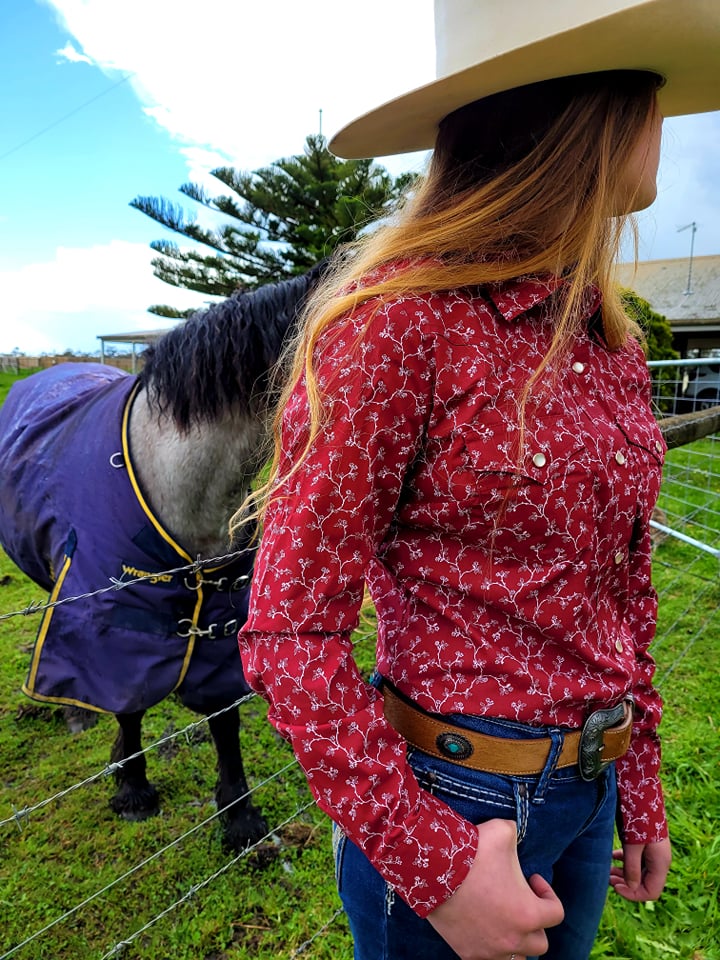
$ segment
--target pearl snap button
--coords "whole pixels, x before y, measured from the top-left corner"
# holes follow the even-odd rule
[[[532,460],[534,465],[539,468],[544,467],[547,462],[546,456],[540,452],[533,455]]]
[[[659,453],[663,451],[663,447],[662,443],[658,440],[656,440],[655,445],[656,449]]]
[[[616,565],[618,565],[622,563],[624,559],[624,554],[620,551],[618,551],[614,556],[614,561]]]
[[[572,369],[574,373],[580,374],[584,372],[586,366],[581,362],[577,361],[572,364]]]
[[[623,645],[621,640],[617,639],[615,642],[615,647],[618,652],[622,652],[623,650]]]
[[[625,455],[619,449],[615,454],[615,458],[618,464],[623,465],[626,461]]]

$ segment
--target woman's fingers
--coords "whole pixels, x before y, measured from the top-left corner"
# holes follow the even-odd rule
[[[463,960],[507,960],[514,953],[517,959],[543,954],[548,946],[545,928],[560,924],[564,916],[562,905],[550,885],[539,874],[525,880],[517,856],[517,835],[514,822],[501,820],[491,820],[478,826],[478,847],[474,862],[464,881],[452,897],[429,915],[428,919],[440,934]]]

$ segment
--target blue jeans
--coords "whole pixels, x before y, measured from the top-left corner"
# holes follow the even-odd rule
[[[518,831],[518,856],[525,877],[538,873],[551,883],[566,912],[562,925],[547,930],[549,945],[546,960],[586,960],[592,949],[608,889],[616,805],[615,765],[610,765],[596,780],[582,781],[576,766],[554,770],[555,759],[562,746],[563,730],[555,728],[544,729],[505,721],[454,715],[454,723],[485,733],[514,739],[550,735],[553,743],[545,770],[538,776],[504,776],[475,771],[410,748],[409,761],[422,787],[436,795],[474,824],[496,817],[515,820]],[[426,920],[419,918],[382,878],[354,844],[336,826],[334,830],[335,865],[339,892],[349,921],[355,945],[354,960],[457,960],[457,955]]]

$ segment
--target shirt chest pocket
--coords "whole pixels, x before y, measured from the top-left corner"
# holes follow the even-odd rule
[[[657,465],[662,466],[666,449],[664,440],[655,420],[648,416],[642,419],[636,416],[634,417],[623,411],[617,418],[617,425],[624,436],[631,449],[642,450]]]
[[[652,415],[648,412],[644,417],[634,413],[622,411],[616,416],[615,425],[620,441],[615,452],[615,459],[623,465],[623,480],[625,489],[632,492],[636,512],[648,520],[658,495],[662,479],[662,469],[666,447],[661,433]]]
[[[466,531],[476,529],[491,537],[496,555],[511,554],[515,557],[555,562],[578,554],[589,546],[594,537],[596,505],[596,479],[581,429],[575,423],[556,418],[536,418],[525,432],[520,453],[519,428],[500,419],[484,418],[478,429],[463,431],[461,444],[456,446],[459,455],[452,476],[452,491],[468,524]]]

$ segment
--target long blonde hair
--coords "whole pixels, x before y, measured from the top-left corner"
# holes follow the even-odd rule
[[[496,95],[467,105],[443,119],[427,174],[417,182],[393,216],[343,251],[308,304],[303,321],[287,355],[292,357],[273,424],[274,453],[267,482],[253,495],[260,516],[283,477],[279,476],[282,412],[303,376],[310,406],[306,447],[290,468],[296,471],[322,428],[324,408],[313,367],[317,340],[340,317],[371,299],[379,304],[398,297],[481,285],[529,275],[548,274],[565,278],[553,340],[544,361],[521,391],[520,408],[548,362],[572,342],[588,285],[595,284],[603,296],[602,320],[604,337],[610,349],[618,349],[640,331],[624,311],[611,273],[629,213],[615,209],[630,155],[655,118],[658,76],[642,71],[612,71],[543,82]],[[232,520],[237,525],[247,519],[246,503]],[[376,268],[399,261],[403,269],[384,271]]]

